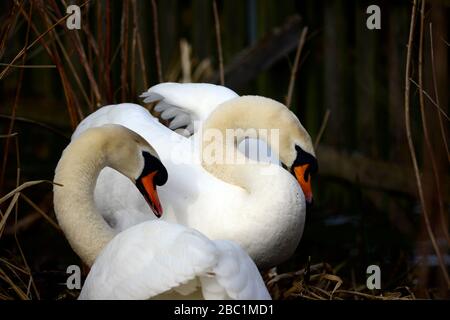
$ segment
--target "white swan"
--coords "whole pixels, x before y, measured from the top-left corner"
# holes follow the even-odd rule
[[[166,118],[174,117],[171,124],[180,116],[190,115],[188,119],[201,119],[203,132],[211,127],[223,133],[227,129],[244,129],[254,128],[279,130],[279,145],[269,145],[278,156],[283,166],[272,163],[249,163],[242,165],[205,164],[199,160],[202,149],[192,149],[192,142],[199,133],[187,138],[175,133],[163,125],[145,109],[135,104],[122,104],[103,107],[82,121],[73,135],[73,141],[86,129],[109,123],[120,124],[138,133],[156,149],[171,176],[167,184],[161,187],[159,194],[164,210],[163,219],[197,229],[211,239],[227,239],[238,243],[250,256],[260,268],[276,265],[290,257],[296,248],[302,235],[305,217],[305,196],[309,202],[312,198],[310,174],[318,167],[310,137],[295,115],[282,104],[270,99],[256,96],[239,97],[227,88],[204,84],[168,84],[157,85],[150,89],[147,98],[151,100],[162,100],[157,107]],[[152,218],[145,203],[127,179],[110,169],[106,169],[100,175],[95,192],[95,199],[105,218],[119,231],[138,223]],[[180,124],[189,125],[186,119],[171,126],[177,129]],[[237,144],[248,136],[237,137]],[[236,144],[228,145],[231,149],[236,149]]]
[[[199,232],[181,225],[154,220],[145,222],[132,227],[116,235],[97,210],[94,201],[94,189],[96,180],[101,170],[107,166],[114,168],[141,192],[150,207],[158,216],[162,212],[156,189],[167,181],[167,172],[159,159],[155,151],[147,142],[134,132],[118,125],[107,125],[88,130],[66,148],[56,168],[54,181],[61,184],[54,187],[54,203],[56,216],[61,227],[74,250],[84,261],[92,267],[81,292],[80,299],[134,299],[186,297],[201,297],[209,299],[271,299],[256,266],[244,251],[237,245],[229,241],[211,241]]]

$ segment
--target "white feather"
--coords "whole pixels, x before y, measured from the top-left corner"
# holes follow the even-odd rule
[[[187,124],[197,121],[204,121],[215,108],[222,103],[238,96],[235,92],[225,87],[206,83],[182,83],[184,84],[166,82],[156,85],[150,88],[140,96],[147,102],[160,101],[154,109],[158,112],[163,112],[162,119],[170,119],[176,114],[182,113],[191,120]],[[176,124],[170,123],[170,128],[175,130],[181,127]]]
[[[162,219],[197,229],[210,239],[227,239],[236,242],[253,258],[259,267],[273,266],[289,257],[295,249],[302,235],[305,215],[304,196],[297,182],[290,173],[283,169],[274,161],[266,168],[264,174],[251,176],[252,182],[257,187],[258,195],[250,196],[241,188],[218,179],[205,170],[198,160],[199,151],[191,148],[194,136],[187,138],[165,127],[145,109],[138,105],[127,103],[103,107],[83,120],[74,133],[71,139],[76,139],[79,134],[88,128],[113,123],[122,125],[138,133],[154,147],[169,172],[167,184],[158,188],[158,192],[164,212]],[[155,218],[145,201],[130,181],[111,169],[104,169],[99,176],[95,192],[95,198],[99,209],[107,220],[111,221],[117,232],[143,221]],[[192,111],[204,120],[204,115],[215,109],[217,103],[227,98],[236,97],[231,90],[213,85],[173,84],[168,83],[149,88],[149,96],[154,92],[172,104],[183,105],[182,109]],[[188,128],[193,128],[189,123]],[[218,96],[213,95],[218,92]]]
[[[132,227],[116,235],[97,257],[86,280],[81,293],[79,299],[142,299],[157,298],[161,295],[168,297],[178,295],[188,297],[201,289],[204,299],[210,299],[220,298],[227,299],[271,299],[255,264],[240,247],[233,243],[226,241],[211,241],[197,231],[183,226],[162,221],[148,221]]]

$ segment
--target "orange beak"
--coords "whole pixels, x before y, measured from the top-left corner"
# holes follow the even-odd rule
[[[147,175],[139,178],[136,184],[138,188],[143,195],[149,205],[154,213],[158,218],[162,216],[163,210],[155,187],[154,178],[158,171],[153,171]]]
[[[305,173],[308,168],[309,164],[303,164],[305,165],[300,165],[293,168],[294,172],[295,175],[303,191],[305,198],[305,199],[308,204],[312,204],[313,198],[311,183],[311,179],[309,173],[305,178]]]

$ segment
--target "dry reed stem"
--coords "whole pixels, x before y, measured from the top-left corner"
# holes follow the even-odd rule
[[[13,197],[2,218],[0,222],[0,237],[2,233],[7,220],[9,217],[12,210],[15,206],[20,195],[20,193],[16,193]]]
[[[24,69],[20,69],[18,81],[16,89],[14,101],[8,130],[6,135],[11,135],[14,129],[15,119],[17,111],[19,100],[21,90],[23,81]],[[10,142],[10,138],[6,137],[5,144],[3,151],[4,155],[2,163],[2,168],[0,176],[0,191],[3,186],[5,175],[8,159],[9,148]],[[28,23],[25,38],[25,42],[24,47],[28,47],[31,25],[30,21]],[[26,52],[22,57],[22,65],[24,65],[26,61]],[[31,15],[33,8],[32,2],[29,9],[29,15]]]
[[[122,7],[121,30],[120,40],[121,46],[121,71],[120,75],[121,83],[121,94],[122,102],[126,102],[128,95],[128,81],[127,77],[128,63],[128,35],[129,13],[129,2],[130,1],[126,0],[122,2],[123,8]]]
[[[396,291],[388,292],[379,291],[375,294],[360,292],[367,289],[365,285],[361,285],[359,289],[350,290],[342,287],[344,286],[344,280],[335,273],[331,266],[325,263],[319,263],[294,272],[290,272],[277,275],[276,271],[265,275],[265,283],[273,299],[286,299],[299,298],[311,300],[342,300],[347,298],[377,300],[406,300],[415,299],[414,295],[407,289],[408,295],[403,294],[400,290],[407,287],[395,288]]]
[[[140,62],[142,76],[143,82],[144,90],[147,90],[149,88],[149,84],[147,72],[146,67],[146,62],[144,56],[144,52],[143,48],[141,35],[140,30],[141,29],[137,28],[137,39],[138,51]]]
[[[215,26],[216,39],[218,54],[219,63],[220,83],[222,86],[225,85],[224,70],[224,66],[222,50],[221,37],[220,21],[217,6],[216,0],[212,0],[213,7],[213,11]]]
[[[78,87],[79,88],[84,99],[86,104],[91,107],[92,103],[87,95],[87,94],[81,81],[77,71],[76,70],[66,50],[57,33],[55,33],[55,39],[67,63]],[[82,119],[83,117],[84,116],[79,117]]]
[[[433,99],[423,88],[421,88],[419,84],[411,78],[409,80],[421,91],[422,91],[424,95],[436,108],[438,112],[439,113],[443,115],[448,121],[450,121],[450,117],[446,113]]]
[[[426,1],[422,0],[420,14],[420,27],[419,44],[418,69],[419,85],[421,89],[419,91],[419,97],[420,109],[422,124],[426,147],[431,160],[432,170],[434,178],[437,196],[439,207],[439,214],[441,222],[440,225],[442,229],[443,233],[446,238],[447,242],[450,242],[447,227],[445,216],[445,211],[441,189],[441,185],[437,166],[434,151],[431,143],[425,110],[424,92],[423,73],[423,45],[424,37],[425,15],[425,5]]]
[[[70,15],[71,14],[67,14],[56,22],[56,23],[51,26],[43,33],[38,37],[29,45],[21,50],[19,52],[13,59],[4,69],[0,74],[0,80],[2,80],[12,64],[13,66],[17,60],[38,42],[40,42],[42,38],[55,28],[62,22],[67,19]],[[87,3],[91,1],[92,0],[86,0],[81,6],[80,4],[80,8],[84,7]]]
[[[191,73],[192,75],[191,56],[191,47],[187,41],[188,40],[182,39],[180,41],[180,60],[182,77],[181,78],[181,82],[186,83],[192,82]]]
[[[48,27],[51,25],[51,21],[46,11],[42,7],[39,12],[48,28],[51,32],[48,33],[52,38],[53,41],[48,45],[41,37],[41,43],[49,55],[53,62],[57,67],[63,89],[72,128],[74,129],[78,123],[77,110],[77,101],[76,96],[68,80],[65,69],[61,60],[58,54],[55,44],[54,28]]]
[[[26,270],[15,265],[5,259],[1,258],[0,257],[0,262],[1,262],[7,266],[10,270],[15,270],[20,272],[24,274],[25,275],[29,275],[27,271]]]
[[[17,2],[12,6],[12,10],[8,13],[8,17],[4,20],[1,27],[0,42],[0,58],[2,57],[5,50],[4,49],[7,41],[9,37],[10,30],[14,30],[15,24],[17,23],[20,12],[19,12],[25,2],[26,1],[22,1],[20,4],[18,10],[15,9],[19,6],[17,6]]]
[[[136,54],[137,54],[136,50],[139,50],[139,46],[138,43],[139,39],[138,24],[138,13],[136,0],[131,0],[132,11],[133,15],[133,26],[132,47],[132,51],[131,58],[132,56],[131,71],[131,91],[133,94],[133,99],[136,94],[137,90],[136,85],[136,66],[137,68],[136,59]],[[142,74],[142,77],[145,77],[145,74]]]
[[[315,141],[314,144],[314,148],[317,148],[320,142],[325,131],[326,127],[328,123],[329,118],[331,111],[332,110],[328,109],[327,110],[322,121],[322,123]]]
[[[212,73],[212,71],[211,60],[207,58],[203,60],[202,60],[196,67],[192,75],[192,78],[193,82],[199,82],[203,79],[208,78]]]
[[[83,44],[79,35],[79,33],[69,33],[74,35],[74,46],[79,56],[81,65],[83,66],[93,94],[96,100],[94,104],[98,104],[102,102],[102,99],[98,84],[94,76],[93,71],[90,64],[85,52]]]
[[[26,259],[23,251],[19,241],[16,233],[15,232],[14,236],[16,243],[17,247],[19,250],[22,260],[27,271],[29,276],[29,281],[30,285],[28,286],[27,295],[28,296],[29,296],[30,290],[30,286],[34,288],[33,289],[35,293],[38,300],[40,300],[40,296],[34,281],[33,276],[31,273],[31,270]],[[15,221],[17,224],[17,211],[16,214],[16,218],[15,216],[16,221]]]
[[[4,63],[0,63],[0,66],[8,66],[12,68],[17,68],[34,69],[51,69],[56,68],[56,65],[13,65]]]
[[[152,0],[151,3],[152,6],[153,22],[154,41],[155,45],[155,56],[157,72],[158,78],[158,80],[161,84],[163,81],[162,66],[160,52],[159,30],[158,17],[158,10],[157,5],[155,0]]]
[[[306,36],[308,31],[308,27],[304,27],[302,31],[300,36],[293,67],[291,71],[291,74],[288,88],[288,92],[286,98],[286,105],[289,109],[290,108],[292,100],[293,92],[295,83],[296,75],[298,70],[301,53],[304,46],[306,40]]]
[[[106,0],[105,6],[105,47],[103,60],[105,61],[105,74],[106,86],[107,102],[112,104],[113,100],[113,88],[111,78],[111,34],[112,36],[111,29],[111,0]]]
[[[414,0],[412,10],[409,36],[408,40],[406,62],[405,80],[404,103],[405,125],[405,131],[415,174],[417,187],[422,208],[422,211],[428,234],[438,258],[439,264],[448,288],[450,288],[450,282],[444,262],[431,227],[425,201],[422,184],[413,142],[411,133],[410,114],[410,76],[411,58],[416,12],[417,0]]]
[[[12,235],[17,232],[21,232],[27,229],[32,226],[35,222],[42,218],[41,214],[37,212],[35,212],[27,215],[21,219],[17,221],[18,222],[13,225],[14,226],[6,227],[4,233],[6,235]]]
[[[17,122],[21,122],[41,127],[57,135],[67,140],[70,140],[70,136],[68,136],[63,132],[47,124],[37,121],[22,117],[15,117],[15,121]],[[11,119],[12,117],[8,115],[0,114],[0,119]],[[10,136],[13,136],[18,135],[18,133],[15,133]]]
[[[6,138],[13,137],[19,134],[16,132],[13,133],[4,135],[0,135],[0,139]]]
[[[436,72],[435,66],[434,49],[433,40],[432,23],[429,24],[430,41],[431,59],[432,69],[432,73],[434,92],[435,97],[436,105],[439,110],[441,109],[440,107],[438,90]],[[448,161],[450,162],[450,155],[449,146],[447,140],[447,134],[446,134],[441,114],[438,111],[438,116],[441,134],[444,144],[447,156]],[[448,117],[447,115],[447,119],[449,119]]]
[[[1,279],[10,285],[11,287],[14,291],[19,297],[20,299],[25,300],[29,300],[29,298],[26,293],[25,293],[11,280],[3,270],[4,269],[0,268],[0,279]]]
[[[58,231],[62,231],[61,230],[58,224],[49,216],[41,209],[29,198],[24,194],[22,193],[19,195],[37,212],[54,228]]]
[[[16,194],[27,188],[38,184],[47,183],[54,185],[62,186],[61,184],[47,180],[37,180],[33,181],[29,181],[24,183],[17,187],[1,198],[0,199],[0,204],[12,197]]]

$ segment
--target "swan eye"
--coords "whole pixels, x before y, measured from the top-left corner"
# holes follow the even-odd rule
[[[307,180],[309,176],[314,175],[318,170],[318,164],[317,160],[314,156],[309,153],[304,151],[302,148],[297,145],[295,145],[296,154],[296,158],[293,163],[292,168],[294,167],[303,165],[308,164],[308,166],[306,170],[305,169],[305,174],[304,179]]]
[[[155,185],[160,186],[164,185],[167,181],[168,177],[167,171],[166,169],[159,159],[152,155],[148,152],[143,150],[142,154],[144,159],[144,167],[140,175],[140,177],[145,176],[153,172],[157,172],[154,178],[154,181]]]

